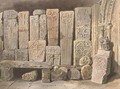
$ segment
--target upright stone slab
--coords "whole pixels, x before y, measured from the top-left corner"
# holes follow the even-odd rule
[[[91,81],[96,83],[103,84],[107,82],[108,75],[110,74],[111,68],[111,52],[109,51],[99,50],[98,54],[94,56],[93,61],[92,69],[93,67],[92,72],[92,77]]]
[[[43,14],[45,14],[45,10],[41,9],[36,9],[33,11],[33,15],[39,15],[39,16]]]
[[[75,8],[75,39],[86,40],[90,40],[91,25],[91,8],[89,7],[77,7],[79,8]]]
[[[15,60],[18,61],[28,61],[28,49],[16,49],[15,52]]]
[[[60,47],[58,46],[47,46],[46,49],[46,62],[47,62],[51,65],[60,65],[61,51]]]
[[[35,15],[37,16],[30,16],[30,41],[37,40],[39,40],[39,16]]]
[[[32,61],[36,61],[41,62],[45,61],[45,55],[46,41],[44,40],[39,40],[35,41],[29,41],[29,60]]]
[[[40,16],[40,40],[47,40],[47,20],[46,22],[47,19],[45,14],[44,14]]]
[[[3,18],[6,19],[16,19],[18,15],[18,12],[14,10],[5,10],[3,14]]]
[[[3,50],[3,41],[1,36],[0,39],[0,50]]]
[[[59,40],[59,10],[57,9],[47,9],[46,13],[47,17],[47,22],[48,36],[48,45],[51,46],[57,46],[59,44],[58,40],[59,42],[58,38]]]
[[[74,43],[74,65],[79,65],[79,63],[80,59],[84,56],[86,56],[90,57],[91,55],[92,47],[91,46],[91,42],[89,40],[83,41],[79,40],[75,40]]]
[[[60,14],[60,39],[61,53],[61,64],[64,65],[64,64],[67,65],[71,65],[72,61],[72,56],[73,42],[73,32],[74,18],[74,12],[72,11],[61,11]]]
[[[5,60],[14,60],[15,58],[15,54],[14,50],[4,50],[2,54],[2,59]]]
[[[99,13],[100,9],[100,5],[98,4],[96,4],[92,6],[92,56],[96,56],[94,55],[97,54],[99,43],[99,34],[100,32],[98,27]]]
[[[19,48],[21,49],[28,48],[29,32],[29,12],[27,11],[22,11],[18,13],[18,17],[19,27]]]
[[[4,19],[4,48],[7,49],[17,49],[18,47],[18,24],[16,19]]]
[[[2,20],[3,16],[3,12],[1,12],[0,15],[0,37],[4,36],[3,35],[3,21]]]

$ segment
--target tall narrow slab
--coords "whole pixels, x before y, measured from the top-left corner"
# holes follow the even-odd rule
[[[18,24],[16,19],[4,19],[4,48],[7,49],[17,49],[18,47]]]
[[[45,61],[45,53],[46,41],[44,40],[39,40],[35,41],[29,41],[29,60],[32,61],[37,61],[41,62]]]
[[[92,6],[92,56],[96,56],[94,55],[97,54],[99,43],[99,34],[100,32],[98,26],[99,14],[100,8],[99,10],[100,6],[99,4],[96,4]]]
[[[27,11],[21,11],[23,12],[19,12],[18,15],[19,29],[19,48],[22,49],[20,48],[24,49],[22,48],[28,48],[29,34],[29,12]]]
[[[37,16],[30,16],[30,41],[37,40],[39,39],[39,16],[35,15]]]
[[[57,9],[47,9],[46,13],[47,17],[47,22],[48,36],[48,45],[51,46],[57,46],[59,42],[58,43],[59,34],[58,36],[59,32],[59,10]]]
[[[47,46],[46,49],[46,62],[50,64],[51,65],[60,65],[61,51],[61,50],[59,46]]]
[[[1,36],[0,39],[0,50],[3,50],[3,41]]]
[[[40,16],[40,40],[46,40],[47,36],[47,22],[46,21],[47,19],[45,14],[44,14]]]
[[[79,65],[79,63],[80,59],[84,56],[89,56],[90,58],[92,49],[91,43],[88,39],[87,41],[76,40],[74,42],[74,65]]]
[[[84,40],[90,40],[90,36],[91,24],[91,8],[89,7],[77,7],[79,8],[75,8],[75,39]]]
[[[72,61],[72,53],[73,39],[73,32],[74,18],[74,12],[72,11],[64,11],[60,12],[60,39],[61,53],[61,64],[66,65],[71,65]]]
[[[0,37],[4,36],[3,35],[3,20],[2,22],[3,13],[1,11],[0,16]]]

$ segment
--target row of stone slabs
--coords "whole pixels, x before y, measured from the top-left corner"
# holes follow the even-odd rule
[[[27,50],[23,51],[22,49],[29,49],[29,60],[38,61],[43,61],[44,58],[42,57],[45,57],[45,49],[46,41],[45,43],[46,39],[48,43],[48,46],[57,46],[59,45],[59,41],[60,39],[61,57],[61,64],[70,65],[72,64],[72,60],[73,42],[73,38],[74,30],[73,32],[74,26],[74,13],[75,15],[75,32],[74,51],[74,62],[77,66],[80,58],[85,55],[90,55],[91,51],[90,33],[91,23],[91,7],[80,7],[75,9],[75,14],[74,11],[60,11],[60,15],[58,9],[47,9],[46,14],[44,10],[36,10],[33,12],[33,16],[30,16],[29,18],[29,12],[27,11],[23,11],[19,12],[19,13],[13,10],[7,10],[3,12],[3,17],[1,13],[1,17],[0,26],[4,25],[3,26],[4,28],[2,32],[2,27],[0,28],[1,34],[0,36],[2,40],[2,37],[5,39],[0,42],[2,46],[4,43],[4,50],[3,54],[4,54],[8,57],[9,55],[15,52],[9,52],[12,50],[14,50],[17,55],[16,58],[17,59],[24,60],[23,57],[19,57],[19,54],[26,55]],[[59,60],[59,56],[55,55],[54,57]],[[60,38],[59,35],[59,26],[60,28]],[[2,16],[3,18],[3,25],[2,22]],[[50,57],[54,55],[48,55]],[[27,56],[25,56],[26,58],[27,60]],[[13,58],[8,58],[10,59],[12,59]],[[30,17],[30,22],[29,20]],[[17,21],[18,18],[18,23]],[[29,46],[28,44],[29,42]]]

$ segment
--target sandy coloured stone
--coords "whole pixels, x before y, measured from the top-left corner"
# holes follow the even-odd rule
[[[1,12],[0,15],[0,37],[3,36],[3,21],[2,20],[3,16],[3,12]]]
[[[42,69],[42,82],[45,83],[50,83],[51,81],[51,75],[50,77],[51,73],[50,75],[51,70],[48,68],[44,68],[46,69]]]
[[[75,39],[78,40],[76,39],[83,40],[90,40],[91,25],[91,16],[90,18],[91,14],[91,7],[79,7],[75,8]]]
[[[91,79],[92,73],[92,67],[90,65],[86,65],[82,67],[81,70],[81,75],[83,80],[86,80]]]
[[[3,60],[14,60],[15,58],[15,54],[14,50],[3,50],[3,52],[2,56]]]
[[[75,40],[74,43],[74,65],[79,65],[79,60],[84,56],[86,56],[91,57],[91,53],[92,49],[91,45],[91,41],[87,40],[86,41],[82,40],[83,41],[79,40]]]
[[[28,49],[16,49],[15,52],[15,60],[18,61],[28,61]]]
[[[29,29],[29,11],[22,11],[18,13],[18,19],[19,27],[19,31],[24,31]]]
[[[37,40],[39,40],[39,16],[35,15],[37,16],[30,16],[30,41]]]
[[[18,47],[18,24],[16,19],[4,19],[4,48],[7,49],[17,49]]]
[[[72,11],[61,11],[60,14],[60,40],[61,54],[61,64],[66,65],[71,65],[72,61],[72,56],[73,42],[73,32],[74,18],[74,12]]]
[[[45,14],[45,10],[41,9],[36,9],[33,11],[33,15],[40,15]]]
[[[22,79],[25,80],[29,81],[33,81],[37,80],[38,76],[38,72],[36,71],[32,71],[27,73],[26,73],[22,75]]]
[[[1,68],[1,79],[4,80],[8,81],[12,79],[14,76],[13,69],[9,67],[10,68]]]
[[[79,61],[79,65],[82,66],[87,65],[91,65],[92,64],[92,60],[89,58],[91,57],[86,56],[82,57]]]
[[[6,19],[16,19],[18,15],[18,12],[14,10],[5,10],[3,14],[3,18]]]
[[[45,61],[45,53],[46,45],[46,41],[44,40],[38,40],[36,41],[29,41],[29,60],[32,61],[37,61],[41,62]]]
[[[92,72],[92,77],[91,81],[96,83],[103,84],[107,82],[107,79],[111,71],[111,51],[107,51],[101,50],[98,54],[94,56],[93,61],[92,69],[93,67]]]
[[[47,40],[47,20],[46,22],[47,18],[45,14],[44,14],[40,16],[40,40]]]
[[[22,49],[28,48],[29,36],[29,31],[19,31],[19,48]]]
[[[46,62],[51,65],[60,65],[61,51],[60,47],[58,46],[46,46]]]
[[[3,50],[3,41],[1,36],[0,39],[0,50]]]
[[[58,41],[59,35],[59,9],[47,9],[46,13],[47,17],[47,23],[48,37],[48,46],[57,46],[59,43],[59,39]]]
[[[80,70],[79,70],[75,68],[71,68],[68,73],[68,75],[69,79],[74,80],[79,80],[81,77]]]
[[[92,6],[92,56],[96,56],[94,55],[97,54],[99,43],[99,37],[100,31],[98,30],[100,30],[98,26],[99,14],[100,9],[100,5],[98,4],[96,4]]]

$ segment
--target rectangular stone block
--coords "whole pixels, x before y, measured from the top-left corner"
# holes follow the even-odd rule
[[[60,14],[60,40],[61,54],[61,64],[64,65],[71,65],[72,61],[72,56],[73,42],[73,32],[74,18],[74,12],[72,11],[61,11]]]
[[[75,39],[84,40],[90,40],[91,25],[91,8],[89,7],[77,7],[79,8],[75,8]]]
[[[6,19],[16,19],[18,16],[18,12],[14,10],[5,10],[3,14],[3,18]]]
[[[29,28],[29,11],[22,11],[18,13],[18,19],[19,27],[19,31],[22,31],[30,29]]]
[[[18,24],[16,19],[8,19],[10,20],[6,19],[8,20],[4,20],[4,48],[7,49],[17,49],[18,47]]]
[[[100,32],[98,26],[99,15],[100,9],[100,5],[98,4],[96,4],[92,6],[92,56],[96,56],[94,55],[97,54],[99,43],[99,34]]]
[[[42,82],[45,83],[50,83],[51,82],[50,75],[50,69],[44,68],[46,69],[42,69]]]
[[[28,48],[29,36],[29,31],[19,31],[19,48],[21,49]]]
[[[45,61],[45,55],[46,41],[44,40],[39,40],[35,41],[29,41],[29,60],[32,61],[37,61],[41,62]]]
[[[61,50],[59,46],[47,46],[46,49],[46,62],[50,64],[51,65],[60,65],[61,54]]]
[[[47,40],[47,20],[46,22],[47,18],[45,14],[44,14],[40,16],[40,40]]]
[[[3,41],[1,36],[0,39],[0,50],[3,50]]]
[[[59,10],[57,9],[47,9],[46,13],[47,17],[47,22],[48,36],[48,45],[51,46],[57,46],[59,42],[58,43],[59,34],[58,36],[59,32]]]
[[[2,20],[3,16],[3,12],[1,12],[0,15],[0,36],[3,36],[3,21]]]
[[[106,51],[102,50],[99,54],[95,55],[93,59],[92,72],[92,77],[91,81],[97,83],[102,84],[106,83],[111,70],[111,53],[110,51]],[[108,56],[109,54],[110,56]],[[103,54],[100,54],[101,53]]]
[[[30,16],[30,41],[37,40],[39,40],[39,16],[35,15],[37,16]]]
[[[45,14],[45,10],[41,9],[36,9],[33,11],[33,15],[39,15],[39,16],[43,14]]]
[[[14,50],[4,50],[2,54],[2,59],[5,60],[14,60],[15,58],[15,54]]]
[[[15,60],[18,61],[28,61],[28,49],[16,49],[15,52]]]
[[[74,65],[79,65],[79,61],[83,56],[87,56],[91,57],[92,48],[91,44],[92,46],[91,41],[87,40],[86,41],[82,40],[83,41],[79,40],[75,40],[74,43]]]

